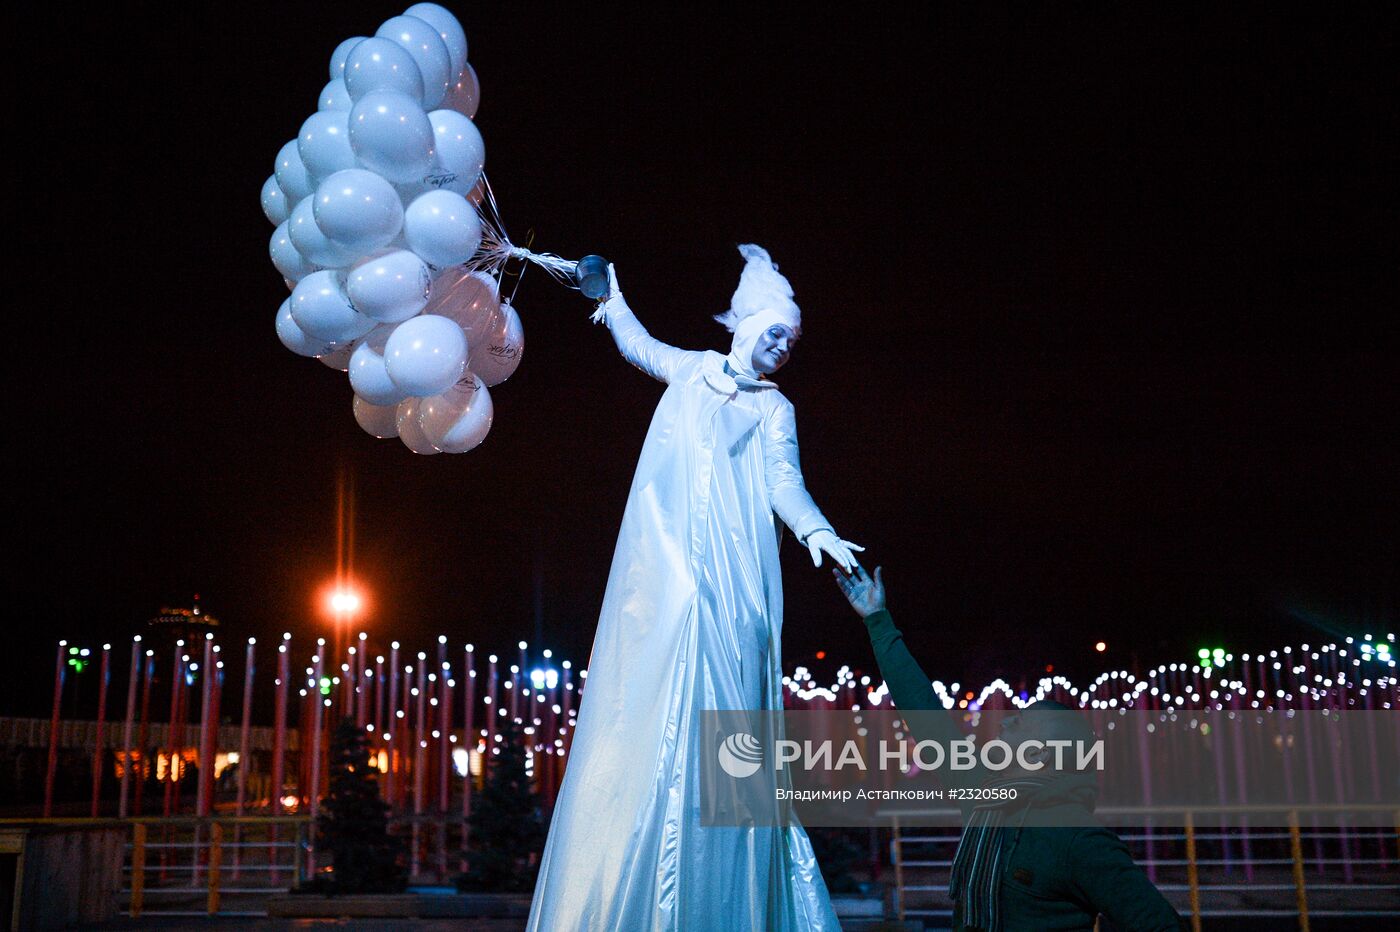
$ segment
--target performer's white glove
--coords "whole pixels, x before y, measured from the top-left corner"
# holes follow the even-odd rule
[[[828,555],[848,573],[858,564],[852,551],[865,551],[863,547],[837,537],[834,532],[828,529],[821,529],[810,533],[805,542],[809,550],[815,566],[821,567],[823,551]]]
[[[620,308],[630,311],[618,285],[613,263],[608,263],[609,291],[607,297],[602,300],[590,318],[593,323],[608,323],[608,316],[611,309]]]

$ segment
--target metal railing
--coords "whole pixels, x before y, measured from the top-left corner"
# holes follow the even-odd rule
[[[212,817],[128,818],[130,829],[123,892],[127,915],[192,915],[265,916],[267,897],[296,889],[327,870],[324,855],[316,855],[313,823],[309,817]],[[429,814],[389,817],[389,826],[407,842],[410,883],[449,884],[461,863],[464,821],[459,815]]]
[[[1400,916],[1400,887],[1395,870],[1400,861],[1400,811],[1387,806],[1299,806],[1288,809],[1238,805],[1189,808],[1150,807],[1101,810],[1099,814],[1109,826],[1118,817],[1135,824],[1149,817],[1181,817],[1182,830],[1154,829],[1120,834],[1150,874],[1168,874],[1184,867],[1184,883],[1157,882],[1163,892],[1185,893],[1192,932],[1200,932],[1202,917],[1259,916],[1294,917],[1301,932],[1310,932],[1310,916]],[[947,884],[910,883],[911,871],[940,872],[951,870],[952,856],[961,837],[961,829],[919,829],[919,834],[908,834],[907,821],[917,814],[923,822],[933,815],[956,817],[956,810],[904,810],[885,810],[879,815],[890,820],[892,831],[890,854],[895,876],[895,904],[898,918],[952,916],[951,904],[920,907],[909,906],[909,894],[933,894],[947,901]],[[1337,813],[1392,813],[1394,830],[1368,827],[1304,830],[1299,814]],[[1234,907],[1224,904],[1203,907],[1203,894],[1215,897],[1248,891],[1259,893],[1292,891],[1292,908]],[[1394,902],[1389,907],[1382,903],[1373,908],[1309,909],[1308,890],[1336,892],[1363,893]],[[1287,830],[1223,825],[1227,819],[1285,812],[1287,817]],[[1202,881],[1202,868],[1245,874],[1244,881],[1214,883]],[[1286,882],[1254,881],[1255,871],[1272,873],[1285,865],[1289,868]],[[1345,871],[1343,882],[1307,881],[1309,871],[1316,875],[1341,869]],[[946,848],[944,857],[909,856],[909,848]],[[1224,826],[1219,831],[1201,832],[1197,823],[1203,817],[1213,817]],[[1202,844],[1220,845],[1222,857],[1201,858]],[[1263,856],[1276,850],[1286,838],[1286,854],[1280,857]],[[1322,856],[1329,845],[1342,849],[1338,857]],[[1355,876],[1374,867],[1378,879]],[[1306,857],[1304,841],[1313,843],[1314,857]],[[1375,857],[1366,856],[1368,847],[1374,848]]]
[[[137,818],[126,820],[132,829],[123,870],[126,883],[122,890],[129,915],[265,915],[266,908],[246,908],[249,894],[259,899],[295,888],[305,879],[306,853],[310,844],[310,820],[305,817],[208,817]],[[235,899],[231,908],[226,896]]]

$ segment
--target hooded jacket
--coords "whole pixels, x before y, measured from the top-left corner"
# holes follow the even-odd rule
[[[1179,916],[1131,857],[1125,845],[1113,832],[1093,822],[1094,785],[1081,774],[1066,774],[1032,795],[1028,803],[1006,817],[1010,830],[1002,833],[1000,905],[1004,932],[1092,932],[1098,914],[1105,914],[1120,932],[1178,932],[1183,926]],[[918,739],[945,742],[964,738],[935,696],[928,677],[909,652],[889,612],[881,610],[865,619],[879,667],[896,706],[904,712],[929,711],[905,716],[910,730]],[[953,932],[979,932],[964,923],[962,903],[954,903]],[[1089,827],[1049,827],[1071,824]]]

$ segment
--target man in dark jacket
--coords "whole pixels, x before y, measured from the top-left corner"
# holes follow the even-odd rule
[[[1054,771],[1047,776],[1044,765],[1033,770],[1014,768],[993,777],[985,771],[939,771],[952,786],[1013,788],[1017,799],[964,806],[964,830],[952,868],[950,894],[954,902],[954,932],[1090,932],[1099,914],[1105,914],[1120,932],[1177,932],[1183,926],[1177,913],[1134,862],[1120,839],[1092,818],[1097,779],[1092,772]],[[872,577],[859,567],[849,577],[836,569],[836,581],[854,609],[864,618],[883,677],[914,738],[945,743],[965,737],[934,695],[929,678],[909,652],[887,609],[880,567]],[[1039,702],[1004,721],[1000,737],[1008,742],[1092,739],[1092,732],[1081,716],[1059,703]]]

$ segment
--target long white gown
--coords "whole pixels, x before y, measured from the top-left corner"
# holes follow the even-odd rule
[[[701,825],[699,714],[704,709],[782,709],[780,640],[783,609],[775,512],[800,539],[829,525],[809,496],[800,473],[793,407],[770,382],[729,375],[720,353],[683,351],[653,339],[625,306],[608,312],[608,323],[625,358],[668,385],[655,412],[630,491],[602,607],[571,750],[545,847],[528,923],[531,932],[636,930],[826,932],[840,929],[809,840],[802,827],[709,827]]]

